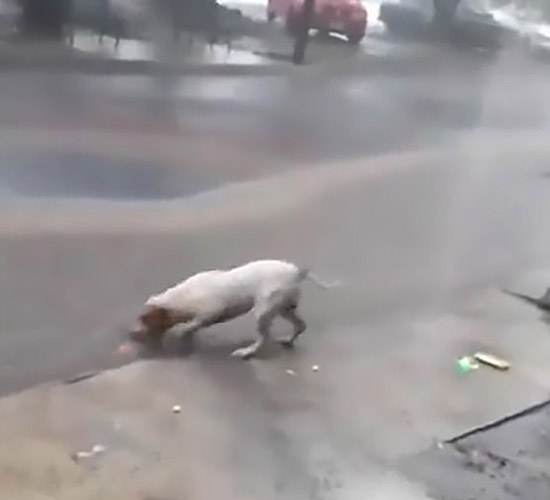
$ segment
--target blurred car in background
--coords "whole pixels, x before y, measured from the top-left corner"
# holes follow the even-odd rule
[[[311,28],[326,33],[337,33],[346,36],[349,42],[357,45],[365,36],[368,21],[367,10],[359,0],[316,0]],[[304,2],[303,0],[268,0],[267,15],[270,21],[278,18],[283,19],[288,33],[294,36],[298,30]]]
[[[515,35],[511,29],[498,21],[491,9],[491,3],[487,0],[463,0],[458,4],[453,21],[453,38],[456,43],[487,48],[500,48],[508,40]]]
[[[183,33],[199,35],[207,39],[209,43],[227,43],[241,35],[245,29],[245,23],[241,10],[220,5],[216,0],[73,0],[72,23],[73,29],[94,32],[101,37],[105,35],[114,37],[117,43],[120,38],[137,39],[155,37],[159,30],[172,33],[176,40]]]
[[[389,32],[396,34],[417,34],[429,31],[433,20],[434,14],[433,0],[391,0],[383,2],[380,6],[379,15],[380,21],[384,24]]]
[[[508,37],[512,31],[495,17],[490,2],[485,0],[460,0],[448,27],[445,31],[456,45],[480,46],[490,48],[500,47]],[[434,24],[435,12],[433,0],[386,0],[381,4],[379,17],[389,32],[404,35],[426,35],[438,33],[438,27]]]

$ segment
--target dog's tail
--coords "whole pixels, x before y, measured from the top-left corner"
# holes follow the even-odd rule
[[[337,287],[341,285],[341,281],[334,281],[329,283],[325,282],[312,273],[309,269],[301,268],[299,274],[299,280],[305,280],[307,279],[313,283],[317,286],[324,289],[329,289]]]

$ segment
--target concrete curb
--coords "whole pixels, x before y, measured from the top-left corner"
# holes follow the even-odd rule
[[[149,75],[156,74],[190,74],[207,76],[214,75],[239,75],[264,76],[285,74],[294,69],[293,67],[280,64],[225,64],[221,63],[211,64],[191,63],[174,66],[164,65],[155,61],[139,60],[121,60],[90,58],[64,57],[50,57],[46,58],[32,57],[0,56],[0,71],[6,72],[13,71],[77,72],[87,74]]]
[[[423,72],[433,59],[430,54],[423,57],[397,56],[382,55],[366,52],[360,57],[337,59],[330,57],[325,59],[313,57],[304,66],[295,66],[281,54],[281,59],[271,60],[267,55],[257,64],[238,62],[234,63],[222,62],[164,62],[146,58],[134,59],[117,59],[79,51],[56,47],[51,49],[43,48],[4,46],[0,45],[0,72],[52,72],[106,75],[153,75],[158,74],[181,75],[190,74],[200,76],[251,76],[318,75],[357,74],[383,72]]]
[[[127,61],[90,58],[52,58],[0,57],[0,72],[47,72],[107,75],[148,76],[162,74],[168,75],[221,76],[248,76],[252,77],[271,76],[338,76],[339,74],[352,75],[384,73],[397,74],[423,73],[436,65],[428,58],[415,59],[399,58],[388,58],[376,55],[367,55],[364,60],[344,61],[321,61],[295,67],[290,63],[242,64],[232,64],[216,63],[212,64],[192,63],[177,65],[165,65],[156,61],[138,60]]]

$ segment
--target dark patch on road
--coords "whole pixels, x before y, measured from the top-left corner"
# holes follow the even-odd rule
[[[213,187],[212,182],[202,177],[193,176],[186,172],[186,182],[179,182],[179,177],[172,167],[127,159],[105,156],[100,153],[87,153],[67,151],[51,152],[35,152],[31,155],[22,155],[8,162],[4,161],[0,167],[0,194],[11,197],[36,198],[67,198],[129,200],[167,200],[195,194],[205,189]]]

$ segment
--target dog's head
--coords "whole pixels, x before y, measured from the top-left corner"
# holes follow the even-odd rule
[[[161,340],[165,332],[170,328],[171,324],[169,311],[162,307],[150,305],[152,306],[147,306],[143,313],[138,317],[138,325],[129,332],[129,336],[132,341],[139,343],[147,343]]]

